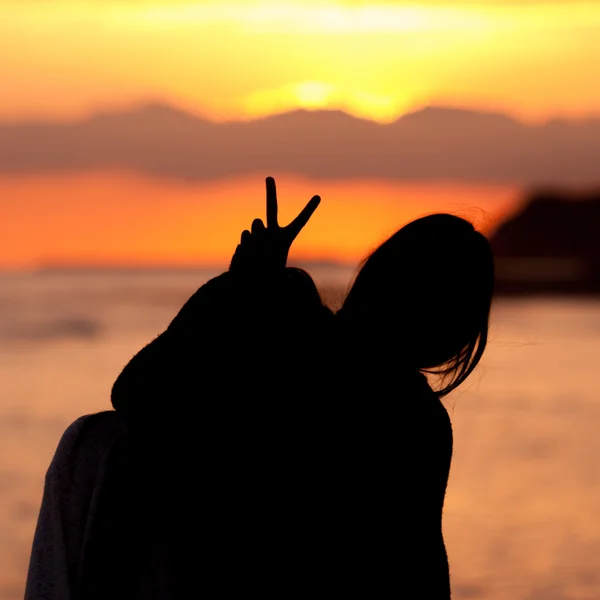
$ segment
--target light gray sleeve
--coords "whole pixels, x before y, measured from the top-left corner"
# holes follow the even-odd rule
[[[63,433],[45,477],[43,496],[33,541],[26,584],[25,600],[73,600],[78,582],[83,547],[94,512],[95,501],[102,478],[104,460],[116,436],[122,432],[122,424],[114,410],[81,417],[72,423]]]

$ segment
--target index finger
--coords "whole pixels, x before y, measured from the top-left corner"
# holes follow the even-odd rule
[[[291,240],[295,239],[299,233],[309,220],[319,205],[321,200],[320,196],[316,195],[311,199],[297,217],[285,228],[289,235]]]
[[[277,199],[275,181],[272,177],[266,177],[266,214],[267,228],[278,228],[278,223],[277,218],[278,212]]]

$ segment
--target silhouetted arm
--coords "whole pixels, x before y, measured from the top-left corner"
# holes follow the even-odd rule
[[[285,268],[290,246],[318,206],[321,199],[316,195],[289,225],[280,228],[277,219],[278,206],[274,179],[266,178],[267,228],[259,218],[252,223],[252,232],[244,231],[231,263],[230,270],[206,283],[188,300],[165,331],[133,357],[114,384],[111,397],[114,408],[128,414],[146,410],[159,411],[162,405],[175,402],[183,406],[198,401],[202,391],[216,386],[221,396],[240,395],[244,381],[258,370],[257,353],[265,352],[265,359],[279,352],[279,360],[298,339],[298,325],[308,326],[316,309],[317,317],[328,317],[312,280]],[[285,323],[290,323],[290,330],[286,330]]]
[[[187,301],[164,332],[139,351],[127,364],[113,385],[111,399],[114,408],[128,416],[150,412],[156,413],[176,402],[183,406],[186,398],[190,399],[202,389],[207,389],[212,381],[222,376],[230,362],[235,327],[239,316],[236,306],[242,302],[247,293],[242,280],[228,273],[224,273],[201,286]]]
[[[25,600],[71,600],[79,598],[78,591],[82,558],[97,505],[97,492],[102,483],[106,458],[113,444],[125,434],[126,424],[113,410],[81,417],[67,428],[61,438],[45,476],[43,496],[35,530],[26,582]]]

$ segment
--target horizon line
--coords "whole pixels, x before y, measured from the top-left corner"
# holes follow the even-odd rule
[[[134,263],[89,262],[50,262],[34,264],[11,266],[0,264],[0,275],[15,274],[48,274],[53,273],[120,272],[186,272],[211,271],[225,272],[230,268],[227,262],[219,263],[152,263],[148,262]],[[322,259],[300,259],[290,260],[287,266],[303,268],[355,268],[360,262],[324,258]]]

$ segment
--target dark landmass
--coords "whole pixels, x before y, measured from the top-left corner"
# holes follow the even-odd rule
[[[522,211],[501,225],[491,239],[497,266],[497,293],[502,295],[547,294],[574,295],[600,295],[600,189],[586,194],[574,194],[558,190],[539,191],[531,194],[524,205]]]
[[[295,111],[247,122],[215,123],[163,104],[152,104],[127,111],[101,114],[74,123],[0,123],[0,174],[55,173],[103,169],[136,172],[143,175],[189,181],[198,181],[260,173],[293,173],[314,178],[372,178],[408,181],[450,181],[509,184],[526,186],[549,185],[595,185],[599,183],[598,160],[600,153],[600,117],[581,120],[554,120],[538,125],[527,124],[501,113],[442,107],[428,107],[403,116],[388,125],[353,117],[341,111]]]

